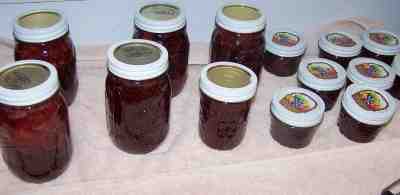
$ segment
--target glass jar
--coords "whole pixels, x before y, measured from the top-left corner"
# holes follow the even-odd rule
[[[384,62],[389,65],[392,64],[396,54],[400,52],[400,41],[399,37],[395,34],[391,32],[381,29],[372,29],[365,32],[361,36],[364,43],[361,54],[362,57],[367,57],[376,59]]]
[[[341,65],[346,69],[347,69],[349,63],[352,59],[356,58],[360,55],[362,46],[361,40],[355,36],[347,32],[341,31],[330,32],[323,34],[320,38],[318,43],[319,49],[319,57],[328,59],[333,61]]]
[[[338,126],[341,133],[350,140],[361,143],[365,143],[373,141],[378,134],[385,125],[390,122],[396,110],[396,104],[392,96],[383,90],[363,85],[354,84],[349,86],[346,90],[342,100],[342,107],[338,121]]]
[[[328,111],[332,109],[337,101],[337,100],[342,89],[346,83],[346,72],[344,68],[336,62],[329,60],[321,58],[305,58],[301,63],[297,75],[299,86],[310,90],[317,94],[321,97],[325,104],[325,111]]]
[[[221,7],[218,11],[216,17],[216,26],[213,32],[211,41],[210,52],[210,62],[229,61],[239,63],[248,67],[259,76],[262,68],[264,56],[265,42],[264,31],[266,23],[264,15],[261,10],[247,5],[235,4],[232,4]]]
[[[47,61],[55,66],[59,75],[60,82],[62,93],[66,98],[68,105],[72,104],[77,94],[78,82],[76,67],[76,61],[75,48],[73,43],[69,36],[68,22],[64,15],[60,12],[52,10],[36,10],[27,12],[17,17],[14,23],[14,28],[15,48],[14,52],[15,56],[15,60],[24,60],[33,59]]]
[[[305,52],[306,48],[305,42],[302,35],[299,33],[289,29],[277,29],[267,33],[266,38],[266,49],[264,57],[264,68],[269,72],[277,76],[282,76],[284,77],[293,75],[296,73],[301,60]]]
[[[150,152],[157,148],[166,137],[169,130],[169,124],[171,93],[170,83],[167,72],[168,66],[168,53],[165,47],[155,42],[141,39],[135,39],[115,44],[108,49],[108,74],[106,80],[106,106],[107,124],[110,136],[115,145],[120,149],[128,153],[137,154],[142,154]]]
[[[291,148],[302,148],[308,146],[311,142],[314,135],[318,127],[322,122],[324,114],[325,105],[322,99],[316,94],[306,89],[300,88],[291,87],[287,88],[284,88],[274,93],[270,107],[271,117],[271,122],[270,131],[273,139],[282,145]]]
[[[400,54],[398,54],[395,58],[395,59],[392,65],[392,68],[395,74],[396,74],[394,82],[392,87],[389,92],[391,93],[391,95],[399,100],[400,100]]]
[[[257,77],[253,71],[243,65],[230,62],[216,62],[208,65],[202,69],[200,77],[200,92],[201,96],[200,100],[199,133],[202,140],[206,145],[214,149],[221,150],[230,150],[238,146],[242,141],[245,135],[248,115],[257,86]]]
[[[171,81],[172,95],[174,97],[178,95],[183,90],[187,77],[189,58],[189,54],[190,44],[187,32],[186,31],[186,22],[185,13],[178,6],[170,4],[161,4],[158,3],[154,4],[150,4],[143,7],[137,12],[135,19],[135,32],[133,37],[137,39],[143,39],[155,41],[167,48],[169,55],[169,68],[168,73]]]
[[[28,60],[24,61],[18,61],[0,68],[0,141],[3,158],[10,171],[19,178],[27,182],[40,183],[54,179],[64,172],[71,159],[72,151],[67,105],[64,98],[60,93],[58,77],[55,67],[47,62],[35,60]]]

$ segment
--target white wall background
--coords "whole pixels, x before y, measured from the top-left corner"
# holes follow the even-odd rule
[[[12,38],[12,28],[13,18],[20,13],[31,9],[48,8],[62,9],[68,17],[71,28],[72,37],[77,45],[88,44],[98,44],[111,43],[115,41],[130,38],[133,31],[133,15],[136,10],[146,0],[88,0],[86,1],[56,2],[48,3],[10,4],[0,4],[0,37]],[[337,20],[357,16],[365,16],[377,20],[385,21],[386,28],[400,34],[400,0],[295,0],[250,0],[248,1],[241,1],[252,3],[265,12],[268,21],[267,28],[276,27],[290,27],[300,31],[305,31],[309,28],[314,28],[315,25],[322,25]],[[217,7],[225,1],[219,0],[181,0],[177,2],[183,5],[187,13],[189,37],[193,41],[209,41],[214,23],[214,18]]]

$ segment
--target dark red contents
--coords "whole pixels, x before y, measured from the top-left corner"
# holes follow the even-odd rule
[[[168,51],[169,55],[169,68],[168,73],[170,78],[173,97],[177,96],[182,90],[186,81],[187,77],[187,71],[188,65],[190,44],[188,36],[186,31],[186,27],[174,32],[166,33],[156,33],[148,32],[144,31],[137,27],[135,27],[135,31],[134,38],[151,40],[159,43],[166,47]]]
[[[246,34],[242,33],[235,33],[224,29],[216,24],[216,27],[212,35],[210,50],[210,62],[224,61],[228,61],[237,63],[242,64],[246,66],[252,70],[255,74],[259,76],[263,65],[264,53],[265,45],[264,30],[254,33],[250,33]]]
[[[346,137],[354,142],[365,143],[373,141],[383,126],[370,125],[362,123],[358,121],[349,115],[346,110],[342,106],[340,114],[338,120],[338,126],[341,133]]]
[[[353,57],[344,57],[336,56],[326,52],[320,48],[319,49],[319,57],[322,58],[328,59],[333,61],[339,64],[346,70],[351,60],[355,59],[355,58],[359,57],[358,55]]]
[[[252,100],[247,101],[238,103],[227,103],[218,101],[211,98],[201,92],[200,106],[199,127],[199,133],[202,140],[205,144],[212,148],[220,150],[230,150],[234,148],[239,145],[242,141],[244,137],[246,131],[247,119]]]
[[[117,147],[126,152],[136,154],[142,154],[150,152],[159,146],[166,136],[169,130],[169,118],[170,110],[171,90],[168,77],[166,73],[156,78],[142,81],[136,81],[123,79],[116,76],[109,72],[106,81],[106,105],[107,123],[110,136]]]
[[[392,96],[400,100],[400,76],[398,75],[396,75],[395,80],[393,86],[389,91]]]
[[[23,42],[16,39],[15,52],[15,60],[24,60],[33,59],[46,61],[54,65],[56,68],[59,76],[62,92],[65,97],[67,101],[68,105],[72,104],[77,94],[78,82],[76,63],[75,49],[74,45],[67,32],[64,36],[48,42],[38,43],[33,43]]]
[[[369,50],[364,47],[363,46],[360,56],[363,57],[367,57],[376,59],[381,61],[384,62],[390,66],[391,66],[394,60],[395,56],[396,55],[380,55],[373,52]]]
[[[292,148],[303,148],[307,146],[311,143],[313,137],[319,124],[315,126],[303,128],[304,127],[297,127],[291,126],[283,122],[276,118],[272,112],[271,113],[271,126],[270,131],[273,138],[276,141],[280,144],[287,147]]]
[[[300,81],[298,81],[298,83],[299,87],[307,89],[312,91],[317,94],[321,97],[325,104],[325,111],[330,111],[334,106],[340,94],[341,90],[342,89],[330,91],[320,91],[309,87]]]
[[[3,157],[9,169],[18,177],[28,182],[41,183],[51,180],[62,174],[67,167],[71,158],[72,152],[72,147],[69,126],[68,112],[65,98],[58,92],[46,101],[30,106],[17,107],[0,104],[0,136]]]
[[[303,55],[295,57],[284,57],[278,56],[269,52],[270,51],[265,51],[264,60],[264,68],[269,72],[277,76],[281,76],[283,77],[290,76],[294,75],[297,71]]]

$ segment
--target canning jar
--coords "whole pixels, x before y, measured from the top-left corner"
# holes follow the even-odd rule
[[[346,83],[346,71],[342,66],[335,62],[327,59],[319,58],[305,58],[301,63],[298,72],[297,77],[299,86],[310,90],[317,94],[321,97],[325,104],[325,111],[328,111],[332,109],[337,101],[337,100],[342,89]]]
[[[272,136],[275,141],[284,146],[292,148],[303,148],[310,144],[315,133],[323,119],[325,107],[323,100],[318,95],[311,91],[306,89],[293,87],[289,87],[287,88],[283,88],[274,93],[273,98],[270,105],[271,121],[270,131]]]
[[[133,37],[137,39],[143,39],[155,41],[167,48],[169,56],[169,68],[168,73],[170,78],[173,97],[177,96],[183,89],[187,78],[190,43],[186,29],[186,19],[184,11],[176,5],[155,3],[144,6],[137,12],[135,19],[135,32]]]
[[[394,82],[392,87],[389,92],[391,93],[391,95],[399,100],[400,100],[400,54],[398,54],[395,58],[395,59],[392,65],[392,68],[395,74],[396,74]]]
[[[60,94],[58,77],[55,67],[47,62],[35,60],[28,60],[24,61],[18,61],[0,68],[0,141],[3,158],[9,169],[12,173],[21,179],[28,182],[41,183],[54,179],[63,173],[67,167],[71,158],[72,152],[72,148],[69,122],[67,106],[64,96]]]
[[[389,123],[395,112],[397,107],[393,97],[385,91],[380,89],[363,85],[354,84],[349,86],[346,90],[342,100],[342,107],[338,121],[339,130],[344,136],[353,141],[361,143],[372,142],[385,125]]]
[[[78,80],[76,66],[76,57],[74,45],[69,35],[69,31],[67,19],[61,12],[52,10],[36,10],[24,13],[16,18],[14,25],[15,51],[14,50],[15,60],[24,60],[33,59],[46,61],[52,64],[56,67],[59,76],[62,93],[66,98],[68,105],[72,104],[76,96],[78,85]]]
[[[108,51],[108,74],[106,80],[106,89],[105,93],[106,101],[106,106],[107,124],[110,136],[117,147],[126,152],[134,154],[142,154],[150,152],[157,148],[165,138],[169,130],[169,123],[171,92],[170,84],[167,72],[168,66],[168,53],[165,47],[155,42],[146,40],[134,39],[117,43],[110,47]]]
[[[222,7],[217,11],[215,28],[212,35],[210,50],[210,62],[225,61],[230,61],[242,64],[249,68],[259,76],[262,68],[264,56],[265,42],[264,31],[266,23],[265,17],[261,10],[248,5],[238,4],[230,4]]]
[[[352,59],[356,58],[360,55],[362,46],[361,40],[352,34],[347,32],[341,31],[335,31],[333,32],[324,33],[320,38],[318,43],[319,49],[319,57],[328,59],[334,61],[339,64],[343,66],[343,68],[347,69],[349,63]]]
[[[301,34],[293,30],[289,29],[276,29],[266,33],[266,49],[264,57],[264,68],[269,72],[275,75],[284,77],[293,75],[296,73],[301,60],[305,52],[306,48],[305,40]]]
[[[200,137],[205,144],[213,149],[222,150],[231,150],[241,143],[245,135],[248,115],[257,86],[257,77],[253,71],[243,65],[230,62],[216,62],[208,65],[202,69],[200,77],[200,102],[199,131]]]
[[[398,36],[392,32],[386,30],[380,29],[371,29],[371,30],[364,32],[362,35],[363,46],[361,54],[362,57],[367,57],[376,59],[384,62],[390,66],[392,64],[396,54],[400,52],[400,42]]]

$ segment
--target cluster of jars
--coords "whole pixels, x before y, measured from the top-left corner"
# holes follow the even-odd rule
[[[209,147],[220,150],[231,150],[240,144],[245,135],[248,115],[256,93],[262,67],[277,76],[291,76],[297,72],[299,87],[284,88],[275,93],[271,102],[271,135],[280,144],[294,148],[301,148],[309,145],[317,128],[322,123],[324,112],[333,108],[344,85],[350,85],[342,97],[342,109],[338,122],[339,129],[349,139],[359,142],[371,142],[384,125],[390,121],[396,109],[396,105],[391,95],[386,90],[399,97],[399,88],[400,62],[392,69],[389,65],[400,48],[398,37],[392,33],[380,30],[366,32],[363,36],[364,48],[357,38],[344,32],[335,32],[323,36],[319,43],[321,58],[302,58],[306,49],[305,42],[299,33],[286,29],[281,29],[269,32],[265,35],[266,22],[264,14],[257,8],[247,5],[230,4],[220,8],[217,13],[210,48],[210,63],[201,70],[199,82],[200,94],[199,134],[202,141]],[[50,10],[40,10],[26,13],[16,18],[14,29],[16,62],[0,68],[0,133],[3,158],[11,171],[22,180],[39,183],[50,180],[60,175],[66,168],[71,158],[72,148],[68,116],[68,107],[76,97],[78,84],[74,46],[69,36],[68,23],[62,13]],[[146,5],[137,11],[134,22],[135,31],[132,39],[113,44],[107,51],[107,75],[105,83],[106,116],[107,126],[111,139],[118,148],[131,154],[146,154],[156,149],[168,135],[171,99],[180,94],[186,84],[190,42],[186,30],[186,20],[184,12],[176,5],[159,3]],[[360,55],[380,59],[356,58]]]

